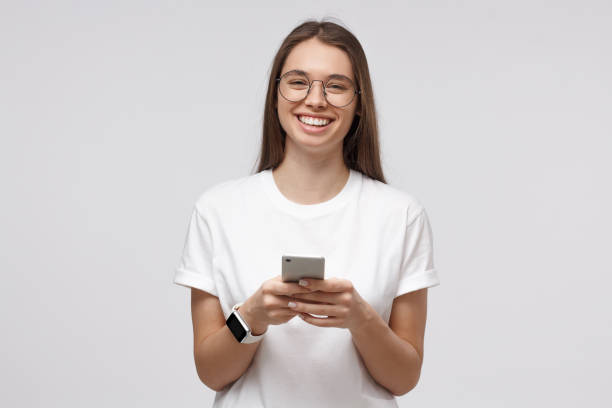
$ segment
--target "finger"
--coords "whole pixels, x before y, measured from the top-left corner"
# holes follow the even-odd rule
[[[294,317],[300,313],[289,309],[280,309],[270,314],[272,317],[277,318],[281,318]]]
[[[330,303],[318,301],[304,299],[300,299],[296,297],[295,298],[295,294],[292,298],[294,303],[297,303],[298,301],[305,304],[316,304],[329,305],[333,305],[333,303]]]
[[[332,304],[336,304],[340,303],[341,298],[342,294],[340,293],[325,292],[317,291],[313,291],[315,292],[296,294],[292,295],[294,298],[302,300],[307,300]]]
[[[299,315],[301,319],[310,324],[321,327],[341,327],[342,321],[340,318],[331,317],[325,318],[320,318],[308,315],[309,314],[300,313]]]
[[[273,281],[269,286],[269,290],[272,294],[279,295],[285,295],[290,296],[297,293],[308,293],[312,290],[310,288],[306,288],[299,285],[297,283]]]
[[[337,292],[342,292],[352,290],[353,287],[352,282],[346,279],[335,278],[319,279],[308,278],[304,278],[300,281],[304,281],[308,284],[304,287],[309,287],[312,291]]]
[[[274,307],[277,309],[294,311],[293,307],[289,306],[289,302],[293,302],[293,303],[297,304],[298,299],[294,297],[287,296],[281,295],[274,295],[275,299]],[[304,300],[300,299],[299,301],[309,305],[310,300]],[[321,304],[318,302],[312,302],[312,304]],[[300,313],[296,311],[295,313]]]
[[[311,304],[302,302],[295,302],[296,306],[291,309],[304,313],[307,313],[335,317],[340,313],[339,307],[334,305],[315,304]]]
[[[294,297],[282,295],[274,295],[275,300],[274,305],[276,307],[285,310],[289,310],[293,311],[294,309],[293,308],[289,306],[289,302],[293,302],[296,303],[296,299]]]

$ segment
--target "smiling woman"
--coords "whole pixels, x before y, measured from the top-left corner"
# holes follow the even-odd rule
[[[366,56],[357,38],[345,28],[332,22],[307,21],[294,29],[283,41],[272,64],[265,106],[259,168],[256,174],[218,183],[201,194],[194,207],[180,264],[173,282],[191,288],[195,363],[201,382],[217,391],[214,407],[339,406],[362,407],[398,407],[394,396],[405,394],[417,385],[422,367],[428,288],[440,284],[433,262],[433,237],[426,210],[413,195],[387,185],[382,172],[374,101]],[[325,279],[303,279],[299,283],[282,281],[280,274],[281,258],[286,254],[314,254],[325,259]]]
[[[295,150],[305,149],[311,151],[341,152],[342,143],[354,119],[357,103],[353,72],[351,60],[346,52],[336,46],[328,45],[315,36],[296,45],[288,56],[281,69],[282,74],[278,80],[278,93],[281,97],[276,97],[278,118],[286,136],[285,143],[286,154],[293,155]]]

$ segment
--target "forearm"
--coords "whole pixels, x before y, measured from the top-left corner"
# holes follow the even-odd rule
[[[372,309],[366,323],[358,329],[351,330],[353,342],[361,356],[370,374],[375,381],[397,396],[405,394],[415,387],[419,379],[422,362],[415,348],[408,342],[397,336],[376,312]]]
[[[247,344],[238,342],[227,325],[225,325],[204,339],[201,343],[194,348],[194,354],[197,373],[202,382],[213,390],[217,391],[221,390],[231,383],[241,377],[251,364],[253,358],[263,339],[255,343]],[[254,329],[254,334],[262,334],[265,330]]]

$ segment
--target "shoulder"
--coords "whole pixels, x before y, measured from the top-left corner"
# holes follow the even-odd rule
[[[204,189],[198,196],[195,202],[195,209],[201,214],[205,214],[218,211],[220,209],[226,208],[239,202],[241,195],[253,185],[253,181],[257,174],[222,180],[215,183]]]
[[[366,202],[381,214],[388,214],[394,217],[405,217],[407,223],[419,216],[425,209],[419,198],[414,194],[399,188],[368,177],[369,176],[363,175],[363,197]]]

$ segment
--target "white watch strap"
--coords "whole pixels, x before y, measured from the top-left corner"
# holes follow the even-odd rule
[[[232,307],[232,312],[236,313],[239,317],[239,318],[244,324],[247,328],[247,332],[246,336],[242,339],[241,343],[245,343],[247,344],[254,343],[259,341],[264,337],[265,333],[265,332],[260,335],[253,335],[249,326],[247,322],[243,319],[238,310],[239,307],[243,305],[244,302],[240,302]]]

